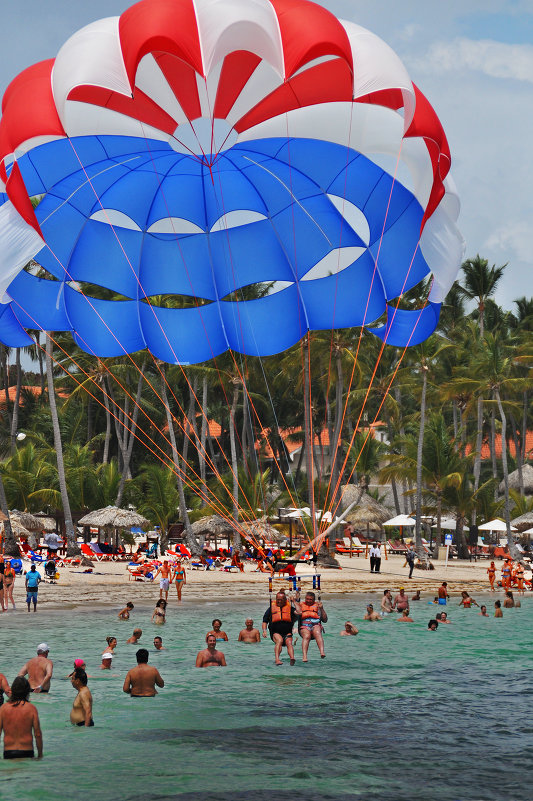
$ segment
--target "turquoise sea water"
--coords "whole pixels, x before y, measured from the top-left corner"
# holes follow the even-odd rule
[[[213,798],[240,801],[315,801],[359,799],[366,801],[521,801],[533,797],[533,724],[531,720],[533,599],[526,598],[521,609],[504,611],[503,620],[480,618],[477,610],[458,609],[456,598],[447,608],[453,624],[428,633],[427,622],[438,611],[424,602],[412,605],[415,624],[397,624],[394,616],[376,624],[362,622],[366,598],[323,598],[330,617],[325,636],[327,660],[320,660],[315,644],[311,644],[309,664],[302,665],[299,640],[296,666],[275,667],[270,639],[257,646],[238,644],[235,637],[250,613],[258,625],[268,602],[184,604],[179,610],[173,598],[165,627],[150,625],[151,609],[136,608],[130,622],[118,622],[115,610],[46,612],[45,607],[35,616],[20,612],[1,615],[0,670],[11,680],[43,639],[50,645],[55,674],[50,695],[35,696],[43,728],[45,758],[41,761],[0,762],[0,799],[8,801],[51,800],[124,801]],[[142,640],[167,684],[155,699],[132,699],[121,692],[126,671],[135,664],[135,647],[124,643],[135,625],[143,628]],[[74,691],[66,677],[76,656],[86,659],[94,701],[95,728],[74,728],[68,722]],[[223,646],[228,668],[197,670],[193,662],[214,617],[220,617],[231,641]],[[107,634],[119,639],[111,675],[98,669]],[[361,629],[357,637],[338,636],[347,618]],[[168,649],[158,653],[151,647],[154,634],[161,634]]]

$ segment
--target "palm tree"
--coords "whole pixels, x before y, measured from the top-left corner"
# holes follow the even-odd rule
[[[462,265],[463,273],[463,283],[460,287],[460,290],[467,299],[476,301],[479,319],[480,336],[484,337],[485,309],[487,300],[493,295],[502,276],[507,263],[498,267],[494,265],[489,268],[488,261],[477,254],[476,257],[465,260]]]

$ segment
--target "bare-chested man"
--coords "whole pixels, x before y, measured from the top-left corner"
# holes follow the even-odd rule
[[[137,666],[129,671],[125,679],[122,691],[129,694],[133,697],[152,697],[157,694],[156,685],[160,688],[164,688],[164,681],[156,668],[148,664],[149,652],[145,649],[141,648],[136,652]]]
[[[403,587],[400,587],[397,595],[395,596],[392,609],[402,613],[405,608],[409,613],[409,601]]]
[[[142,629],[138,628],[136,628],[133,632],[132,636],[126,640],[127,645],[128,644],[137,644],[140,639],[142,635]]]
[[[4,759],[34,758],[34,737],[37,750],[37,755],[40,759],[43,754],[43,742],[38,713],[36,707],[27,700],[31,691],[30,684],[26,678],[19,676],[14,679],[11,689],[11,699],[0,707],[0,735],[4,734]]]
[[[77,692],[70,715],[71,724],[82,727],[83,726],[87,727],[94,726],[94,722],[92,716],[92,695],[87,685],[88,679],[86,672],[83,668],[75,668],[71,678],[72,685]]]
[[[414,622],[414,621],[409,615],[409,610],[407,609],[403,609],[402,614],[400,618],[397,618],[396,622]]]
[[[238,638],[238,642],[253,643],[257,643],[261,642],[261,638],[260,633],[258,629],[254,628],[253,623],[253,619],[249,618],[245,620],[245,628],[240,631]]]
[[[158,569],[153,578],[154,581],[160,574],[160,599],[163,598],[164,593],[164,599],[168,601],[168,594],[172,571],[172,569],[169,564],[168,560],[164,560],[162,565]]]
[[[156,636],[153,641],[154,647],[157,651],[166,650],[168,650],[163,646],[163,642],[161,637],[160,636]]]
[[[8,682],[4,674],[0,673],[0,707],[4,701],[4,693],[8,696],[12,693]]]
[[[381,616],[376,612],[375,613],[374,608],[372,604],[368,604],[366,610],[367,608],[366,614],[365,614],[363,619],[366,620],[373,621],[377,621],[381,620]]]
[[[29,660],[20,670],[18,676],[28,676],[31,691],[35,693],[48,693],[50,689],[50,684],[53,672],[53,662],[48,658],[49,648],[47,644],[43,642],[37,646],[37,656]]]
[[[210,633],[206,635],[206,648],[198,652],[196,659],[196,667],[226,666],[226,662],[224,654],[216,649],[216,645],[217,639],[214,633]]]
[[[340,636],[354,636],[358,634],[358,629],[348,620],[345,624],[344,629],[340,632]]]

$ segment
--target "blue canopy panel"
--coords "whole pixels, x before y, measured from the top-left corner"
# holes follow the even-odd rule
[[[40,280],[23,272],[8,288],[14,300],[15,318],[3,313],[5,335],[13,339],[17,317],[27,327],[71,331],[81,348],[104,357],[149,348],[156,356],[170,362],[202,362],[229,348],[260,356],[280,352],[299,340],[306,330],[369,324],[382,315],[388,301],[416,285],[429,271],[418,246],[423,211],[413,194],[367,158],[340,145],[309,139],[274,139],[243,143],[221,154],[209,168],[201,159],[174,151],[167,143],[119,136],[100,136],[59,140],[39,146],[18,161],[29,193],[46,195],[35,211],[47,243],[35,259],[59,281]],[[429,312],[395,312],[387,339],[394,344],[421,341],[436,325],[438,306]],[[342,197],[358,208],[368,222],[369,242],[363,241],[327,195]],[[108,301],[86,298],[67,284],[74,279],[102,287],[132,300]],[[142,302],[157,295],[185,295],[199,300],[198,307],[168,309]],[[240,290],[273,283],[270,296],[236,302]],[[342,248],[353,248],[348,266]]]
[[[12,303],[0,305],[0,340],[9,347],[24,347],[34,344],[33,340],[24,330],[14,314]]]
[[[369,330],[389,345],[400,347],[417,345],[424,341],[433,333],[437,326],[439,318],[441,304],[429,302],[426,306],[419,310],[406,310],[396,309],[392,306],[387,306],[387,313],[388,321],[386,325],[379,328]]]

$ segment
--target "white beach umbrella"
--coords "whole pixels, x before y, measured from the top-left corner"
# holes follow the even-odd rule
[[[505,522],[499,519],[495,519],[483,524],[478,527],[479,530],[490,531],[503,532],[507,531],[507,527]],[[510,526],[511,531],[516,531],[516,527]]]
[[[442,518],[441,523],[441,529],[448,530],[456,530],[456,520],[452,518]],[[433,529],[437,529],[437,524],[435,523],[432,527]]]
[[[402,514],[397,516],[386,521],[381,525],[386,526],[392,526],[399,527],[397,526],[415,527],[416,523],[415,519],[414,519],[408,515]]]

